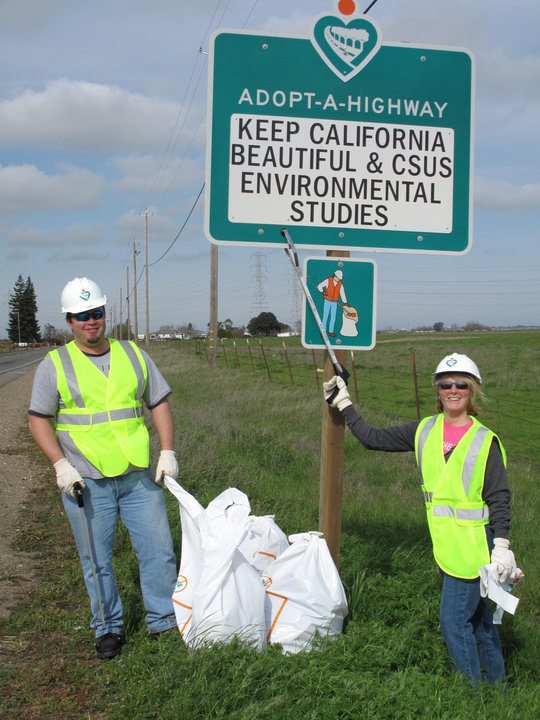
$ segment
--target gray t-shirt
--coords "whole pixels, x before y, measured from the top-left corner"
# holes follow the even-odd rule
[[[50,418],[55,417],[58,409],[65,407],[58,392],[57,386],[56,369],[51,359],[48,355],[37,367],[33,383],[29,414]],[[143,398],[145,405],[150,409],[156,406],[171,393],[171,389],[153,361],[146,352],[139,348],[147,367],[147,382]],[[88,460],[78,453],[71,452],[69,448],[63,448],[67,459],[79,471],[82,476],[97,479],[104,477]],[[108,377],[110,366],[110,352],[97,355],[84,354]],[[130,465],[126,473],[136,469],[141,470]]]

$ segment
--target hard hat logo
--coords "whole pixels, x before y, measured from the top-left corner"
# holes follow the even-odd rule
[[[88,290],[84,290],[80,293],[79,297],[83,300],[88,301],[88,300],[90,297],[90,293]]]
[[[457,359],[452,357],[453,358],[449,358],[446,362],[446,365],[449,367],[453,367],[458,362]]]

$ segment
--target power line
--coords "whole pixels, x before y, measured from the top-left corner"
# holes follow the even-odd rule
[[[205,185],[204,182],[188,214],[182,226],[178,232],[176,236],[167,249],[158,259],[151,263],[149,263],[148,267],[151,267],[155,265],[163,259],[174,245],[180,236],[191,216],[194,211],[198,201],[204,189]]]

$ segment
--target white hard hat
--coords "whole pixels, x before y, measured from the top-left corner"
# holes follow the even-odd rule
[[[106,304],[106,297],[102,292],[99,286],[90,279],[84,277],[82,278],[75,278],[67,283],[62,292],[61,297],[61,312],[73,314],[101,307]]]
[[[343,272],[340,270],[336,270],[334,274],[339,280],[342,280],[343,276]]]
[[[468,374],[472,376],[481,384],[482,380],[478,367],[469,357],[463,354],[456,353],[452,353],[441,360],[433,374],[434,378],[436,379],[438,375],[445,373],[459,372]]]

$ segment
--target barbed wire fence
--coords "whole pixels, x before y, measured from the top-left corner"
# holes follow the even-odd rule
[[[415,352],[411,351],[409,371],[399,368],[369,367],[361,361],[361,353],[348,352],[349,356],[347,366],[350,370],[349,390],[353,401],[357,407],[361,405],[364,413],[376,413],[382,417],[384,422],[396,423],[418,419],[434,412],[435,402],[433,389],[422,387],[418,382]],[[311,388],[320,395],[322,391],[324,350],[292,347],[283,341],[254,338],[226,339],[218,340],[217,366],[232,371],[243,372],[268,382]],[[507,449],[511,449],[512,459],[519,459],[538,464],[540,460],[540,421],[532,418],[540,418],[540,405],[529,402],[497,397],[490,394],[482,410],[482,421],[500,435]],[[178,341],[181,351],[192,354],[203,362],[207,362],[207,347],[205,338]]]

